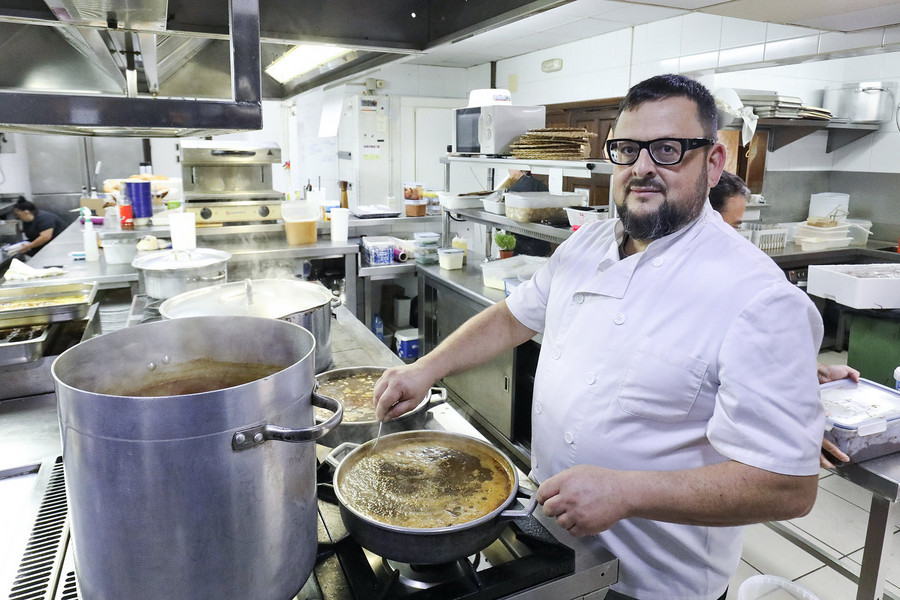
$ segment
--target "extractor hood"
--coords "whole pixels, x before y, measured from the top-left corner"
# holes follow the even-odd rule
[[[208,136],[234,131],[259,129],[262,125],[262,99],[283,99],[458,39],[563,4],[571,0],[393,0],[384,3],[367,0],[0,0],[0,109],[0,131],[14,131],[138,137]],[[260,70],[298,43],[334,43],[354,50],[343,59],[281,86]]]

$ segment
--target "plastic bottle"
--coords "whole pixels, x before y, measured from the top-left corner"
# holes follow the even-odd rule
[[[379,314],[375,314],[373,318],[373,323],[372,328],[374,333],[378,339],[383,341],[384,337],[384,330],[383,321]]]
[[[458,236],[455,236],[451,241],[451,246],[455,248],[463,249],[463,264],[465,265],[467,261],[467,242],[465,239]]]
[[[91,211],[85,207],[81,210],[84,221],[83,240],[84,244],[85,260],[89,262],[97,261],[99,258],[99,254],[96,231],[94,231],[93,224],[91,217]]]

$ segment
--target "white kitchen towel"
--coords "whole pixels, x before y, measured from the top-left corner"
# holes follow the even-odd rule
[[[50,267],[42,269],[37,269],[29,266],[18,259],[14,258],[4,276],[7,280],[12,281],[16,280],[20,281],[61,275],[65,273],[64,269],[57,267]]]

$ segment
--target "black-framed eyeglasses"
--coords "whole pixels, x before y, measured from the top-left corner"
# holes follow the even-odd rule
[[[650,156],[655,164],[663,166],[670,166],[680,163],[683,159],[686,151],[715,144],[715,140],[707,138],[660,138],[655,140],[644,141],[625,139],[611,139],[606,142],[607,154],[611,162],[617,165],[630,165],[636,162],[642,149],[647,149]]]

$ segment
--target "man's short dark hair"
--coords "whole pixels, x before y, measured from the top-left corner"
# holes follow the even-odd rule
[[[697,105],[698,117],[704,131],[704,135],[711,139],[717,139],[717,111],[715,99],[705,86],[694,80],[679,74],[665,74],[652,77],[638,83],[631,88],[621,102],[619,108],[619,117],[623,112],[634,110],[646,102],[657,101],[675,97],[682,97],[690,99]]]
[[[726,199],[736,195],[742,195],[746,201],[749,197],[750,191],[742,179],[738,176],[729,172],[723,171],[717,185],[710,189],[709,196],[710,203],[714,209],[721,212],[724,208]]]
[[[32,202],[27,200],[24,196],[19,196],[14,206],[14,210],[25,210],[29,211],[33,214],[36,214],[37,210],[36,206]]]

